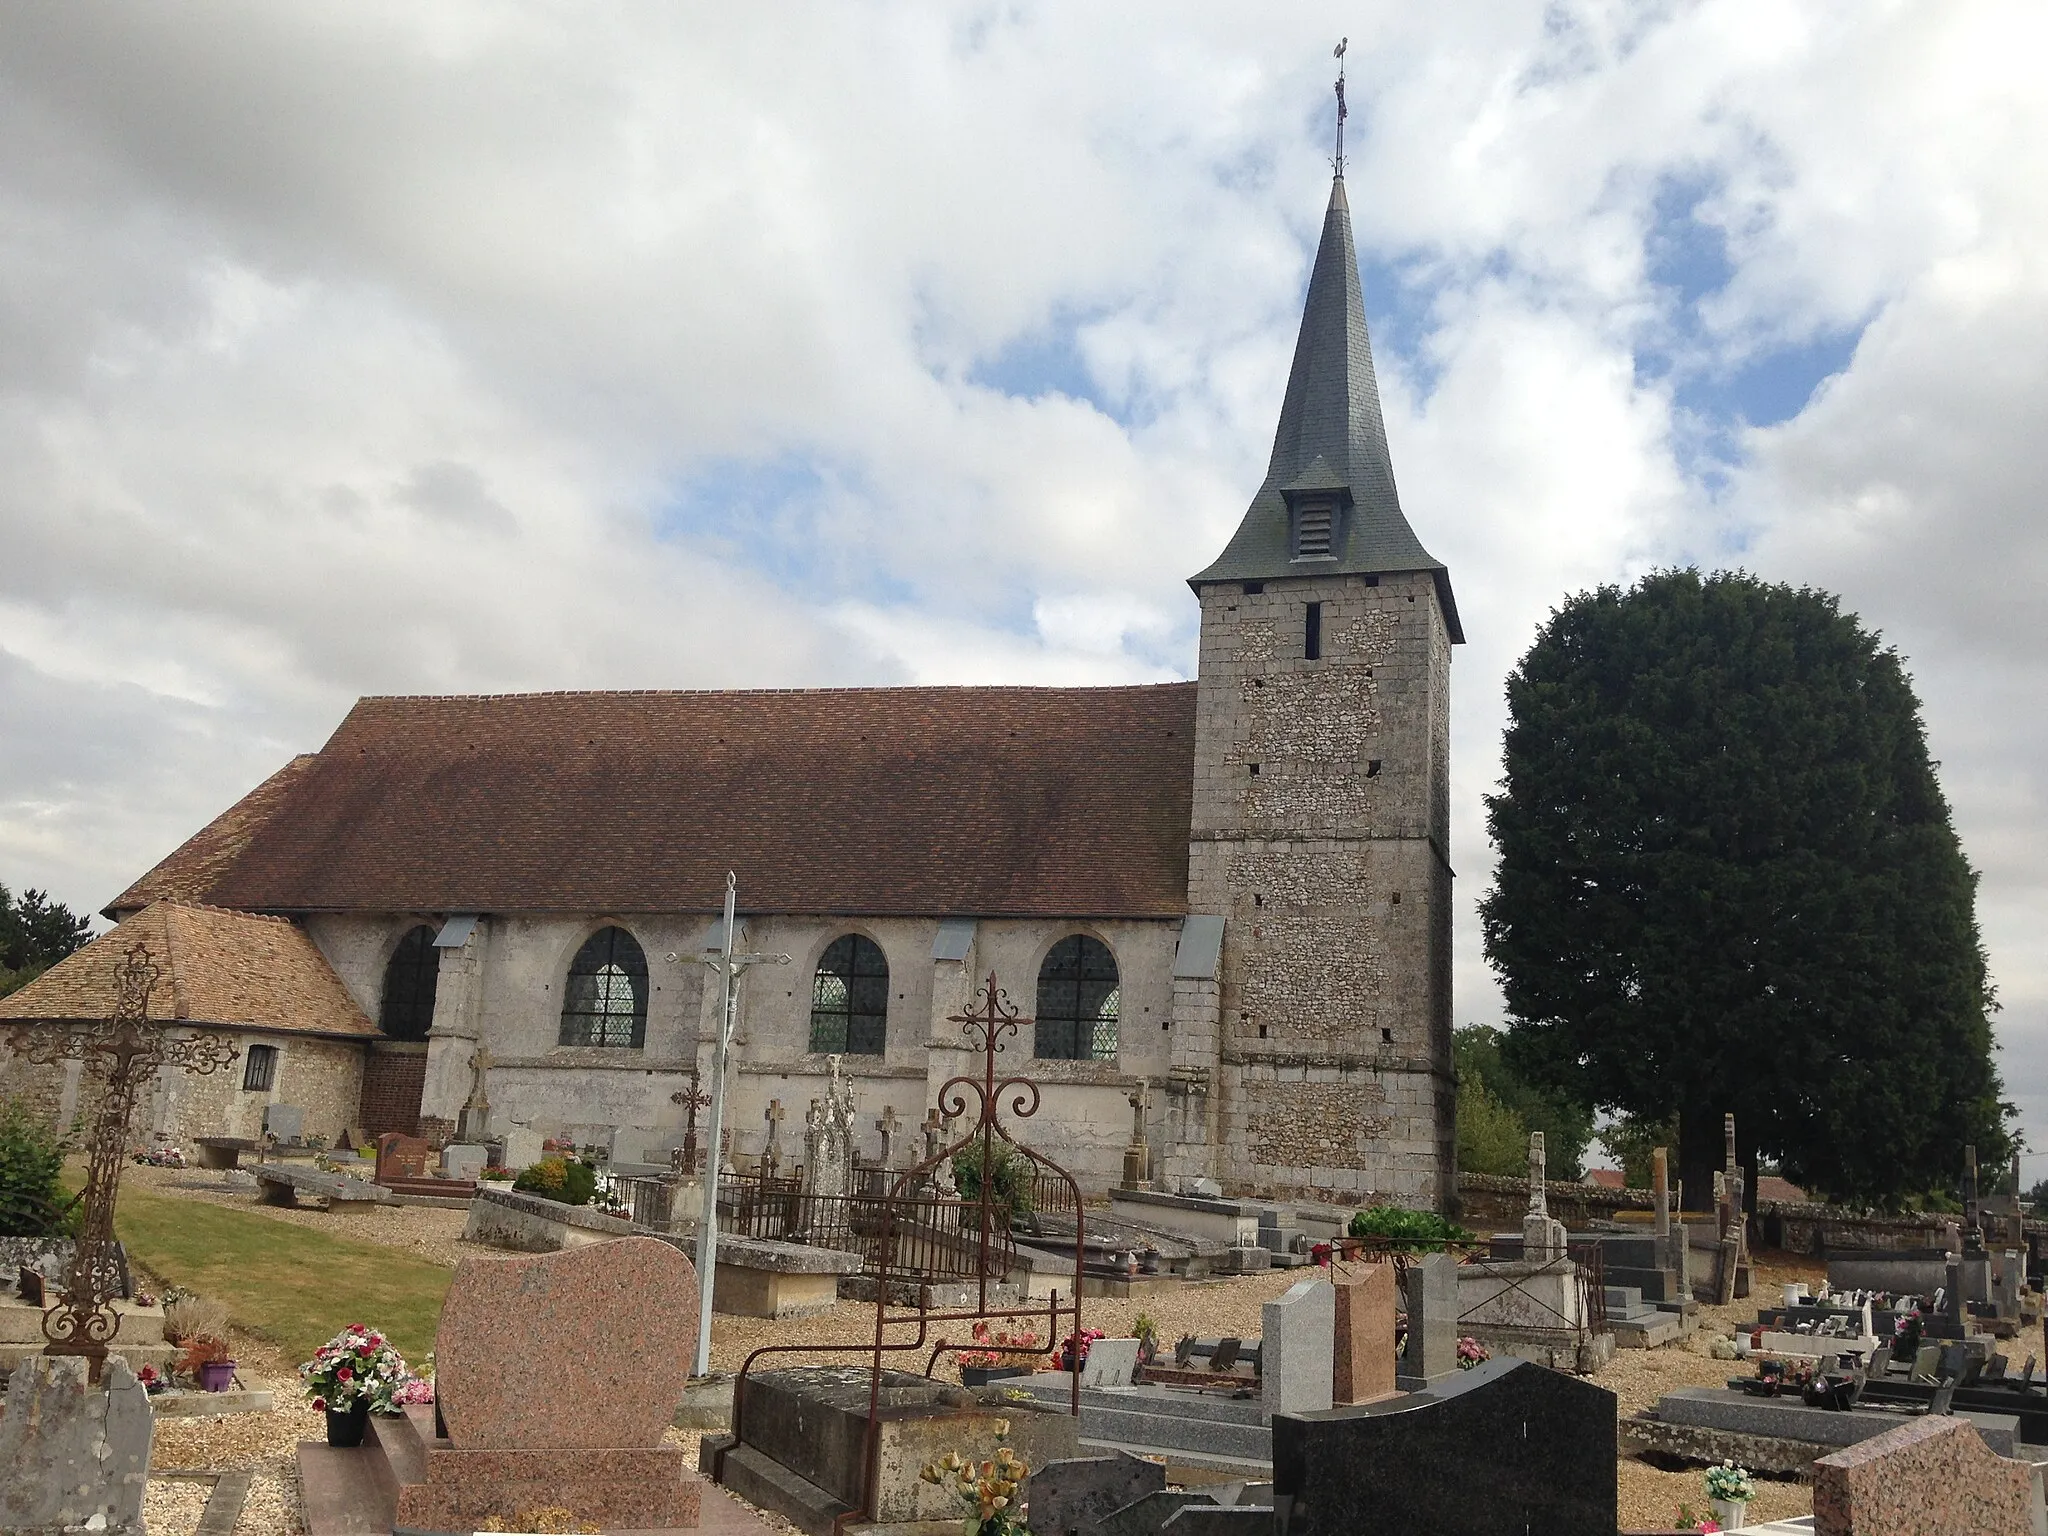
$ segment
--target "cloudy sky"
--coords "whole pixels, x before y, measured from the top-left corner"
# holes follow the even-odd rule
[[[2048,1149],[2047,535],[2039,506],[2048,398],[2048,11],[2035,0],[1773,0],[1104,5],[249,4],[16,6],[0,12],[0,881],[93,909],[293,752],[315,749],[361,692],[1170,679],[1191,673],[1197,612],[1183,579],[1218,550],[1261,477],[1328,180],[1331,44],[1350,35],[1350,186],[1396,469],[1410,521],[1453,575],[1470,640],[1454,664],[1459,1020],[1499,1016],[1471,909],[1489,880],[1480,798],[1497,773],[1502,677],[1564,593],[1680,561],[1834,589],[1908,658],[1981,893],[2009,1089]]]

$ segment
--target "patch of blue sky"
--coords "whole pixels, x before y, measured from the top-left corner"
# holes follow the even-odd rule
[[[1055,394],[1085,403],[1127,429],[1137,424],[1142,414],[1133,401],[1118,401],[1102,388],[1089,368],[1079,340],[1086,321],[1083,317],[1061,315],[1043,328],[1014,337],[994,354],[978,359],[967,375],[968,383],[1027,401]]]
[[[785,591],[823,601],[853,596],[884,606],[913,601],[915,589],[865,553],[866,541],[835,534],[830,510],[860,495],[844,470],[794,453],[767,459],[722,458],[709,461],[677,480],[654,514],[656,537],[686,540],[710,550],[732,565],[763,575]]]
[[[1744,428],[1774,425],[1798,415],[1824,380],[1846,367],[1862,334],[1861,324],[1758,347],[1753,337],[1732,337],[1709,330],[1704,317],[1705,305],[1737,276],[1723,229],[1701,215],[1702,204],[1717,190],[1710,177],[1673,175],[1662,180],[1653,203],[1653,220],[1647,239],[1647,277],[1667,297],[1659,323],[1639,341],[1634,354],[1639,381],[1667,381],[1684,427],[1680,435],[1680,464],[1712,492],[1727,482],[1727,467],[1738,461]]]
[[[1369,249],[1360,252],[1362,295],[1376,369],[1385,369],[1390,362],[1396,365],[1420,401],[1426,403],[1439,381],[1443,368],[1426,344],[1434,329],[1435,286],[1425,277],[1434,267],[1421,259],[1385,260]]]

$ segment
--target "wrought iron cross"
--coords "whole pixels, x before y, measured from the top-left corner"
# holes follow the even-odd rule
[[[698,1110],[710,1106],[711,1096],[701,1091],[698,1074],[693,1070],[689,1075],[689,1089],[671,1094],[671,1101],[685,1107],[687,1117],[682,1153],[684,1172],[696,1173],[698,1154],[697,1125]]]
[[[208,1075],[238,1059],[240,1051],[223,1036],[199,1033],[178,1039],[148,1017],[148,999],[161,973],[144,943],[135,943],[116,972],[117,998],[113,1017],[90,1022],[18,1026],[9,1033],[9,1047],[18,1058],[41,1066],[75,1059],[106,1084],[91,1128],[89,1172],[83,1198],[83,1221],[58,1306],[44,1314],[45,1354],[87,1358],[90,1378],[97,1382],[120,1321],[111,1304],[120,1293],[120,1268],[116,1252],[114,1217],[133,1109],[142,1086],[162,1067],[175,1066],[195,1075]]]

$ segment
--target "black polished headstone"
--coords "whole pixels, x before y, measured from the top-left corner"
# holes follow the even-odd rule
[[[1614,1536],[1617,1526],[1617,1400],[1611,1391],[1518,1358],[1501,1358],[1461,1372],[1421,1392],[1375,1404],[1274,1417],[1272,1428],[1275,1501],[1291,1500],[1288,1536],[1352,1536],[1356,1532],[1427,1533],[1431,1536]]]
[[[1165,1466],[1118,1450],[1108,1456],[1049,1461],[1030,1473],[1023,1491],[1033,1536],[1069,1536],[1098,1529],[1111,1514],[1165,1487]]]

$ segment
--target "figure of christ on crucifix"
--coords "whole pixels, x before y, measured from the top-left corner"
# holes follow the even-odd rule
[[[218,1035],[194,1034],[178,1039],[148,1017],[148,1000],[161,971],[151,960],[147,946],[137,942],[116,972],[117,994],[113,1017],[91,1022],[54,1021],[15,1027],[8,1037],[9,1048],[19,1059],[43,1066],[74,1059],[105,1086],[90,1131],[90,1163],[83,1199],[83,1219],[59,1305],[44,1315],[45,1354],[86,1357],[91,1381],[97,1382],[120,1322],[111,1302],[120,1294],[120,1270],[113,1231],[120,1176],[127,1157],[130,1120],[139,1092],[161,1067],[174,1066],[194,1075],[207,1075],[237,1060],[240,1050]]]

